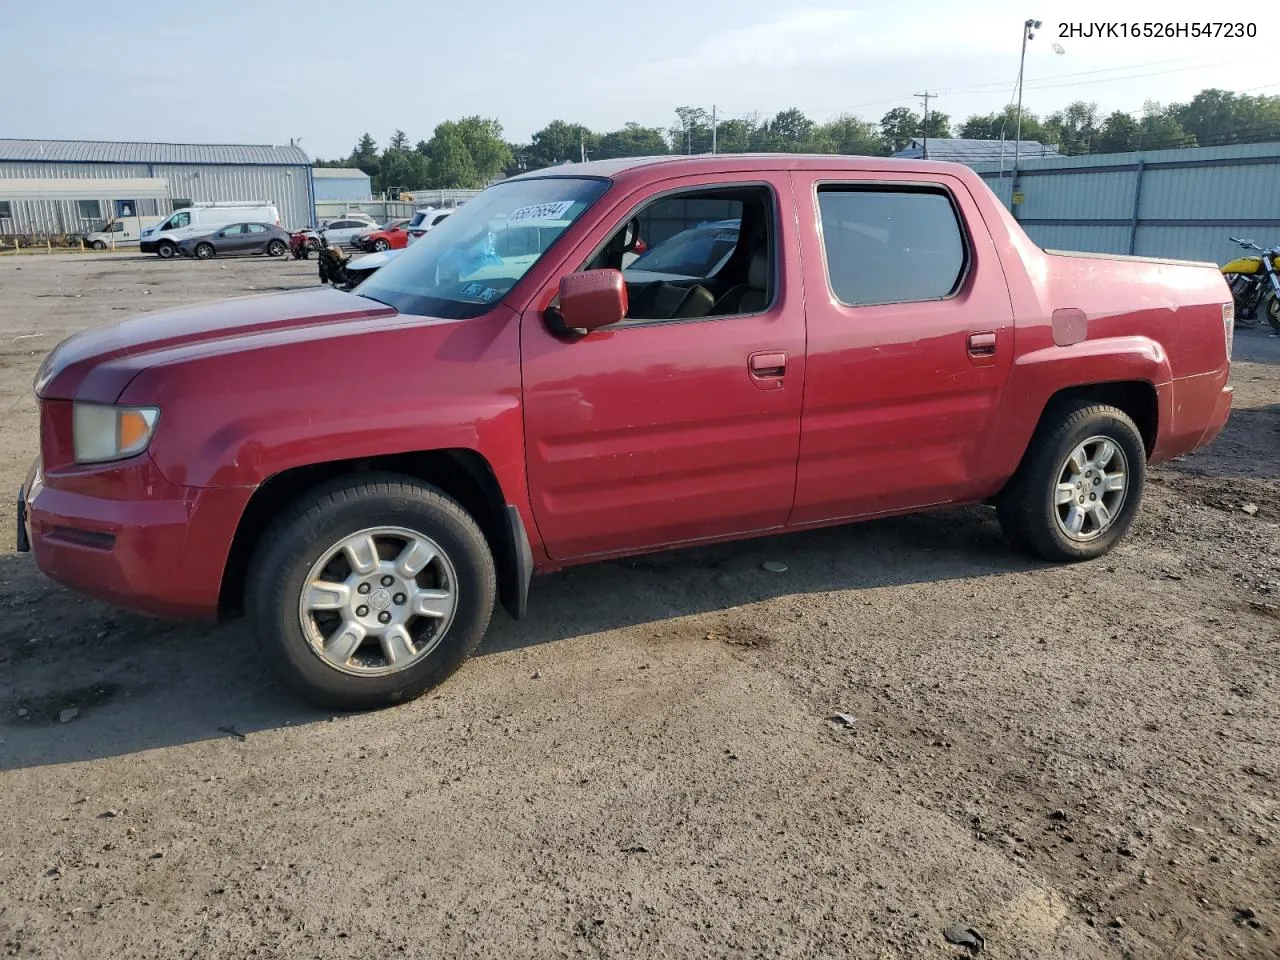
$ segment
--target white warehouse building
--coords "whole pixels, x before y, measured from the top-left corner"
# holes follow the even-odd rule
[[[258,201],[276,205],[284,228],[315,226],[315,191],[310,158],[296,145],[211,145],[88,141],[0,139],[0,235],[27,234],[61,235],[86,233],[118,218],[164,216],[176,207],[208,201]]]

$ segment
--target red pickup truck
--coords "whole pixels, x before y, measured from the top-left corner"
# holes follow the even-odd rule
[[[247,612],[268,659],[301,694],[325,705],[356,709],[410,699],[450,675],[479,644],[498,599],[515,618],[524,615],[531,575],[587,561],[974,502],[992,502],[1012,543],[1057,562],[1099,557],[1124,536],[1141,504],[1146,466],[1210,442],[1229,417],[1232,296],[1214,265],[1039,250],[978,177],[962,165],[835,156],[711,156],[615,160],[559,167],[511,178],[485,191],[351,293],[319,289],[238,299],[147,315],[77,334],[55,348],[37,375],[41,452],[19,497],[19,542],[53,580],[126,607],[181,619]],[[634,258],[640,236],[652,249],[670,238],[662,257]]]

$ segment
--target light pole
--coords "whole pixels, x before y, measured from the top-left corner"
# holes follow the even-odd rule
[[[1027,40],[1034,39],[1034,30],[1041,28],[1041,21],[1033,19],[1026,19],[1023,26],[1020,64],[1018,80],[1018,88],[1015,139],[1015,149],[1013,161],[1013,179],[1011,193],[1011,210],[1014,205],[1012,201],[1012,193],[1016,192],[1018,184],[1018,164],[1020,148],[1020,136],[1023,80]]]

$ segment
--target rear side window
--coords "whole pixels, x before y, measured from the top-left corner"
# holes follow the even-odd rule
[[[820,188],[818,198],[827,269],[832,290],[840,301],[848,305],[904,303],[942,299],[954,292],[965,270],[965,241],[953,207],[946,193],[920,190],[844,189]]]

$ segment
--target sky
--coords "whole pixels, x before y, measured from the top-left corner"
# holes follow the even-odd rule
[[[1060,36],[1063,23],[1203,22],[1223,9],[1200,2],[1065,2],[982,0],[974,5],[924,0],[905,5],[831,0],[652,0],[641,3],[497,0],[474,4],[380,0],[364,8],[353,2],[270,3],[224,0],[217,4],[164,4],[87,0],[35,3],[6,0],[0,22],[6,50],[0,104],[0,137],[219,143],[286,143],[293,137],[312,157],[343,157],[365,131],[383,145],[399,127],[417,142],[443,120],[474,114],[500,119],[508,139],[523,140],[555,118],[607,131],[630,121],[666,128],[676,123],[675,106],[694,105],[731,117],[797,107],[819,122],[847,111],[874,121],[894,106],[920,107],[916,92],[938,92],[932,105],[958,121],[974,113],[996,112],[1012,101],[1018,70],[1022,21],[1030,17],[1044,24],[1027,46],[1023,109],[1043,116],[1077,99],[1097,102],[1102,113],[1141,110],[1145,101],[1184,101],[1204,87],[1280,95],[1274,53],[1280,40],[1280,9],[1270,4],[1232,4],[1232,20],[1256,26],[1254,39],[1081,38]]]

